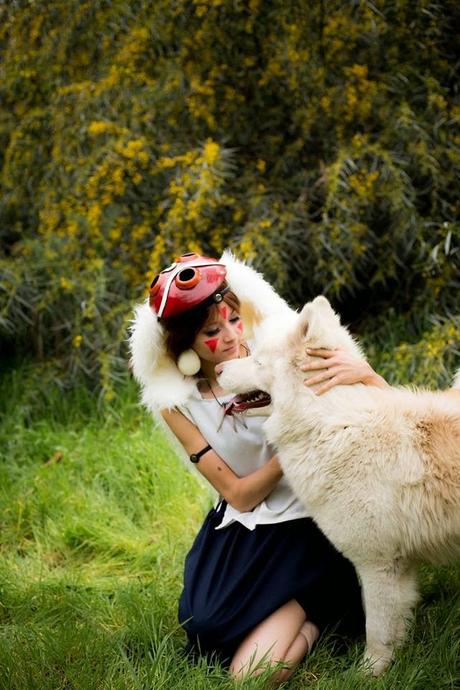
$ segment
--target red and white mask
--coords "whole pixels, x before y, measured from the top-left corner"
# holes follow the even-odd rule
[[[191,253],[181,256],[170,266],[156,275],[150,287],[150,293],[149,304],[159,318],[165,318],[177,315],[190,309],[214,295],[214,303],[222,302],[222,296],[217,292],[219,287],[226,278],[226,267],[215,259]]]

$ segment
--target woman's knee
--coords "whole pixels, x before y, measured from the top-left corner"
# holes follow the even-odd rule
[[[269,667],[286,664],[291,671],[308,650],[308,641],[305,635],[301,634],[305,621],[305,614],[302,607],[294,599],[276,611],[258,625],[241,643],[232,660],[230,670],[237,679],[247,675],[258,675]]]

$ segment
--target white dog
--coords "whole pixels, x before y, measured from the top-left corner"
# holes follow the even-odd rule
[[[320,528],[341,552],[353,562],[361,578],[366,614],[366,643],[365,662],[377,676],[392,659],[394,649],[403,639],[407,620],[417,599],[415,565],[420,559],[436,563],[460,556],[460,371],[452,391],[440,392],[417,391],[401,388],[379,388],[365,385],[337,386],[320,396],[303,384],[306,374],[298,366],[308,360],[307,348],[341,348],[363,357],[360,348],[340,322],[326,298],[318,297],[297,313],[266,319],[257,329],[252,356],[225,362],[218,382],[224,388],[239,394],[260,388],[272,397],[272,413],[265,424],[267,439],[277,447],[283,471],[296,493]]]

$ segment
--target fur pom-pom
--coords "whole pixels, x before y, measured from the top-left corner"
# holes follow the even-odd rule
[[[135,308],[135,315],[131,327],[131,332],[129,341],[132,358],[133,375],[140,384],[142,391],[142,402],[153,413],[163,409],[169,409],[184,402],[192,393],[195,385],[193,380],[185,378],[179,371],[176,365],[166,352],[165,347],[165,333],[147,301]]]

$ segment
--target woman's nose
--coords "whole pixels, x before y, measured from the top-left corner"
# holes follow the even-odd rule
[[[226,342],[230,342],[236,339],[237,335],[237,334],[230,324],[228,325],[224,332],[224,339]]]

